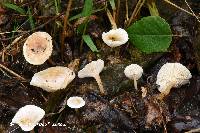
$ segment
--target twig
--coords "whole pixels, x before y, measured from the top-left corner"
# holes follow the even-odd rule
[[[25,31],[11,31],[9,32],[0,32],[0,35],[8,34],[13,33],[21,33]]]
[[[186,133],[195,133],[196,131],[196,133],[200,132],[200,128],[196,128],[198,129],[193,129],[189,131],[185,132]]]
[[[72,0],[69,0],[68,5],[67,3],[67,8],[66,13],[64,19],[64,23],[63,30],[61,38],[61,59],[63,60],[64,46],[64,41],[65,39],[67,26],[69,15],[70,9],[71,11]]]
[[[17,38],[10,44],[0,52],[0,56],[5,52],[11,47],[19,41],[23,36],[20,36]]]
[[[22,80],[26,81],[26,79],[21,76],[13,71],[4,66],[5,65],[0,64],[0,67],[8,72]]]
[[[113,8],[113,18],[116,22],[116,8],[117,7]],[[117,0],[119,1],[121,0]]]
[[[126,2],[126,21],[130,20],[129,19],[128,14],[128,0],[124,1]]]
[[[25,35],[31,32],[39,29],[43,27],[52,21],[56,19],[62,15],[64,14],[62,13],[60,14],[59,15],[54,17],[50,19],[46,22],[43,24],[39,26],[34,29],[28,31],[24,31],[24,32],[13,37],[6,38],[4,39],[0,38],[0,41],[7,41],[15,38],[18,37]]]
[[[117,27],[116,23],[109,10],[107,10],[107,15],[111,24],[113,29],[117,29]]]
[[[168,0],[164,0],[165,2],[183,11],[195,17],[195,16],[198,17],[196,15],[180,7],[173,3]]]
[[[116,10],[114,15],[114,12],[113,15],[116,25],[119,23],[119,16],[120,8],[121,4],[120,6],[121,2],[121,0],[118,0],[117,3],[117,8],[114,10]]]
[[[1,70],[3,74],[10,78],[12,78],[1,68],[0,67],[0,72]]]
[[[139,0],[137,3],[135,8],[127,24],[127,28],[135,18],[143,5],[145,2],[145,0]]]
[[[199,23],[200,21],[199,19],[195,14],[186,0],[185,1],[185,2],[190,10],[197,20]]]

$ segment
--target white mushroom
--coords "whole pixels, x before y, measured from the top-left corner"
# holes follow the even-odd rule
[[[164,96],[168,95],[172,87],[174,87],[176,88],[186,84],[189,83],[189,80],[192,76],[190,72],[186,67],[179,63],[167,63],[162,66],[157,75],[157,79],[156,84],[159,85],[158,91],[159,90]]]
[[[30,85],[36,86],[41,88],[49,92],[52,92],[57,91],[57,90],[66,88],[66,87],[75,77],[75,73],[73,71],[66,67],[56,66],[57,67],[52,67],[34,74],[30,83]]]
[[[101,94],[104,94],[104,89],[101,79],[99,75],[102,70],[103,70],[104,66],[104,61],[100,59],[96,60],[98,61],[93,61],[85,66],[83,69],[78,72],[78,77],[80,78],[91,77],[95,78],[96,82],[97,81]]]
[[[52,44],[52,38],[48,33],[44,32],[35,32],[27,38],[26,42],[24,43],[23,50],[23,54],[27,62],[34,65],[40,65],[44,63],[50,56],[52,52],[53,45]]]
[[[127,77],[132,80],[134,80],[134,86],[137,91],[137,81],[140,77],[141,79],[142,73],[143,75],[143,71],[142,67],[136,64],[132,64],[128,66],[127,66],[124,71],[124,72],[126,76]]]
[[[82,97],[74,96],[72,97],[70,97],[67,101],[67,105],[71,108],[73,108],[77,109],[83,107],[85,104],[85,102]]]
[[[19,125],[22,129],[22,130],[27,131],[31,131],[44,116],[45,115],[45,111],[39,107],[38,107],[34,105],[27,105],[19,109],[17,113],[15,114],[14,118],[13,118],[11,123],[15,123]]]
[[[126,43],[127,42],[129,38],[128,39],[128,35],[127,32],[123,29],[119,28],[117,29],[113,29],[108,32],[104,33],[106,32],[103,32],[102,37],[103,41],[109,46],[112,47],[116,47]]]

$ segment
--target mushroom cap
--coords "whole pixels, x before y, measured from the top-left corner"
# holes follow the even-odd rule
[[[84,106],[85,104],[85,102],[82,97],[74,96],[72,97],[70,97],[67,101],[67,105],[71,108],[80,108]]]
[[[96,77],[94,76],[99,75],[99,73],[103,70],[104,66],[104,61],[100,59],[96,60],[98,61],[93,61],[86,65],[83,69],[78,72],[78,76],[79,78],[92,77]]]
[[[142,76],[143,72],[143,71],[142,67],[136,64],[132,64],[128,66],[127,66],[124,71],[124,72],[126,76],[127,77],[132,80],[135,78],[137,80]]]
[[[45,115],[45,111],[39,107],[38,107],[34,105],[27,105],[23,107],[18,110],[18,112],[17,112],[12,120],[12,123],[15,123],[19,125],[22,129],[22,130],[27,131],[31,131],[44,116]]]
[[[117,29],[113,29],[108,32],[104,33],[106,32],[103,32],[102,37],[103,41],[109,46],[112,47],[116,47],[126,43],[127,42],[129,38],[128,39],[128,35],[127,32],[123,29],[119,28]]]
[[[40,65],[44,63],[50,56],[52,52],[53,45],[52,44],[52,38],[48,33],[44,32],[36,32],[34,33],[28,37],[23,46],[23,54],[27,62],[34,65]]]
[[[52,92],[57,91],[57,90],[66,88],[66,87],[75,77],[75,73],[71,70],[69,68],[60,66],[55,66],[57,67],[52,67],[47,69],[34,74],[30,83],[30,85],[36,86],[41,88],[49,92]]]
[[[165,86],[169,86],[172,85],[170,86],[177,88],[175,87],[180,87],[182,85],[189,83],[189,80],[192,76],[190,72],[186,67],[179,63],[167,63],[163,65],[159,71],[157,75],[157,79],[156,84],[160,86],[158,89],[160,92],[165,92],[167,87]]]

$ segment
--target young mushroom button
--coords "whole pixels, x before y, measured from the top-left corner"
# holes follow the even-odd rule
[[[119,28],[117,29],[113,29],[108,32],[104,33],[106,32],[103,32],[102,37],[103,41],[109,46],[112,47],[116,47],[126,43],[127,42],[129,38],[128,37],[128,33],[123,29]]]
[[[44,32],[35,32],[27,38],[26,42],[24,43],[23,50],[23,54],[27,62],[34,65],[40,65],[44,63],[50,56],[52,52],[53,45],[52,44],[52,38],[48,33]]]
[[[96,60],[98,61],[93,61],[85,66],[83,69],[78,72],[78,77],[80,78],[91,77],[95,78],[96,82],[97,81],[101,94],[104,94],[105,93],[103,85],[101,79],[99,75],[102,70],[103,70],[104,66],[104,61],[100,59]]]
[[[174,87],[176,88],[181,86],[182,85],[189,83],[189,80],[192,76],[190,72],[186,67],[179,63],[167,63],[162,66],[157,75],[157,79],[156,84],[160,86],[159,87],[158,89],[161,93],[164,96],[168,95],[172,87]]]
[[[67,105],[71,108],[73,108],[77,109],[83,107],[85,104],[85,102],[82,97],[74,96],[72,97],[70,97],[67,101]]]
[[[64,89],[75,77],[75,73],[70,69],[66,67],[58,66],[54,67],[52,67],[34,74],[30,83],[30,85],[36,86],[41,88],[49,92],[54,92],[60,89]]]
[[[15,123],[19,125],[22,129],[24,131],[31,131],[44,116],[45,115],[45,111],[39,107],[38,107],[34,105],[27,105],[19,109],[17,113],[15,114],[14,118],[13,118],[11,123]]]
[[[143,72],[143,71],[142,67],[136,64],[132,64],[128,66],[127,66],[124,71],[124,72],[126,76],[127,77],[132,80],[134,80],[134,86],[137,91],[137,80],[142,76]]]

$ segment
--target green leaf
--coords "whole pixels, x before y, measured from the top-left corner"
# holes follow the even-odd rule
[[[115,10],[116,8],[115,4],[115,0],[109,0],[110,4],[112,8],[112,10]]]
[[[149,9],[151,16],[159,16],[159,14],[158,10],[156,6],[156,0],[147,0],[146,3]]]
[[[163,52],[167,51],[168,46],[169,47],[172,40],[172,33],[169,24],[162,18],[158,16],[147,16],[149,17],[145,17],[131,25],[127,30],[130,40],[135,46],[143,52],[147,53],[158,52]]]
[[[35,27],[35,24],[32,16],[31,9],[29,7],[28,10],[29,21],[32,31]]]
[[[88,35],[83,35],[82,37],[84,41],[89,47],[93,52],[98,52],[98,50],[92,40],[90,36]]]
[[[93,0],[85,0],[84,5],[82,12],[82,17],[90,16],[92,14],[93,6]]]
[[[69,17],[69,21],[71,21],[82,17],[82,13],[78,14],[74,16],[73,15],[70,19]]]
[[[13,9],[14,10],[18,12],[23,15],[27,14],[26,13],[26,11],[22,8],[14,4],[7,3],[3,3],[3,5],[7,8]]]
[[[69,22],[70,21],[83,17],[84,17],[82,12],[69,18]],[[97,9],[92,10],[90,15],[101,11],[105,10],[106,6],[102,6],[104,7],[101,7]]]
[[[84,23],[80,24],[77,28],[77,33],[79,34],[83,34],[85,27],[86,25],[87,27],[86,23]]]
[[[58,15],[60,11],[60,4],[61,4],[60,0],[54,0],[54,3],[57,16]]]
[[[76,15],[71,17],[70,19],[69,17],[69,21],[71,21],[82,17],[82,13],[80,13]],[[93,14],[100,11],[105,10],[105,7],[101,8],[93,10],[92,11],[91,15],[92,14]]]

